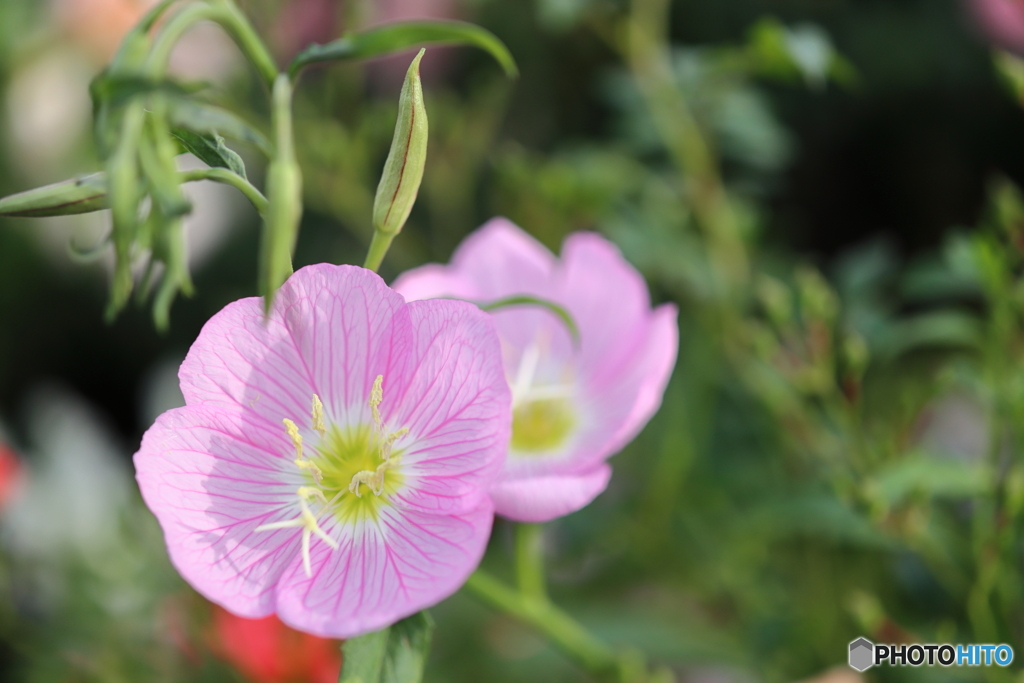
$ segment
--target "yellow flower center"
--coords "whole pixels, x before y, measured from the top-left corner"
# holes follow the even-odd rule
[[[560,446],[571,433],[576,421],[570,402],[562,398],[552,398],[524,402],[514,408],[511,440],[510,445],[513,450],[526,453],[537,453],[550,450]]]
[[[367,519],[376,520],[379,510],[387,503],[387,499],[397,491],[404,478],[396,468],[402,452],[393,453],[382,459],[386,440],[381,438],[374,428],[363,426],[341,429],[332,425],[316,448],[316,454],[310,454],[310,462],[318,468],[322,476],[319,486],[328,501],[334,501],[328,508],[342,524]]]
[[[339,544],[321,528],[320,521],[325,514],[332,514],[342,524],[377,519],[380,510],[401,486],[403,478],[399,470],[402,451],[394,449],[394,444],[409,432],[406,427],[390,433],[382,421],[379,407],[383,399],[383,376],[378,375],[373,385],[369,402],[374,424],[343,428],[325,423],[323,405],[317,394],[312,397],[311,426],[316,435],[312,443],[304,442],[300,428],[293,420],[285,418],[281,421],[295,448],[295,465],[308,481],[296,489],[300,515],[292,519],[260,525],[255,531],[269,531],[288,528],[301,528],[301,552],[306,575],[311,576],[310,544],[314,535],[334,550]]]

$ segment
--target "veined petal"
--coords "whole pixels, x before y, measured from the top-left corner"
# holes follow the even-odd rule
[[[413,370],[406,384],[395,387],[382,406],[385,418],[389,424],[408,428],[415,439],[402,455],[402,472],[409,484],[398,497],[400,504],[434,512],[457,512],[477,507],[501,469],[508,443],[511,418],[511,395],[505,378],[498,341],[491,318],[470,303],[438,300],[427,302],[414,302],[408,306],[414,334],[410,365]]]
[[[291,445],[283,431],[274,429],[256,415],[204,406],[187,406],[162,414],[144,436],[141,448],[134,457],[139,486],[145,502],[161,523],[172,562],[185,579],[207,597],[240,615],[251,617],[265,616],[274,610],[273,586],[287,567],[301,563],[297,550],[298,538],[294,533],[254,533],[259,524],[276,521],[294,504],[295,486],[286,475]]]
[[[292,566],[282,578],[277,589],[277,612],[284,622],[298,629],[321,636],[348,638],[377,630],[433,604],[455,592],[479,563],[486,546],[493,518],[493,506],[485,497],[479,506],[458,515],[432,515],[411,510],[387,509],[376,524],[365,524],[354,534],[346,537],[337,551],[331,551],[322,545],[312,550],[313,577],[307,578],[301,567]]]
[[[408,304],[371,272],[356,267],[320,265],[299,270],[280,289],[271,314],[265,319],[258,298],[232,303],[206,325],[180,372],[187,406],[162,415],[144,437],[135,461],[143,496],[163,527],[171,558],[183,577],[211,600],[242,616],[257,617],[273,612],[300,629],[332,637],[348,637],[379,628],[441,600],[458,587],[480,559],[489,534],[493,505],[485,492],[499,472],[508,444],[510,401],[493,320],[471,304],[449,300]]]
[[[186,403],[245,407],[279,425],[283,418],[298,420],[310,414],[310,398],[317,393],[329,412],[337,418],[342,410],[357,408],[362,410],[377,375],[384,375],[391,382],[399,382],[406,371],[407,348],[411,338],[404,299],[385,285],[378,275],[362,268],[322,264],[300,269],[279,289],[271,317],[264,318],[261,298],[242,299],[228,306],[207,322],[178,372]]]

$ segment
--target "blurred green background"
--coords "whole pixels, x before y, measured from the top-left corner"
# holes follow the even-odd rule
[[[1014,188],[1024,177],[1024,108],[1007,79],[1020,64],[998,58],[964,2],[953,0],[411,0],[251,0],[240,3],[284,63],[306,44],[377,22],[415,17],[460,18],[484,25],[505,41],[520,64],[521,79],[509,82],[486,55],[467,49],[429,49],[423,70],[432,137],[419,203],[380,271],[389,281],[406,268],[447,259],[461,239],[491,216],[504,214],[556,251],[568,232],[594,229],[611,238],[647,277],[654,301],[680,305],[680,358],[660,412],[636,441],[615,458],[612,485],[590,507],[549,525],[545,538],[553,598],[601,637],[670,667],[680,681],[1022,680],[1019,666],[1003,669],[874,669],[862,677],[845,666],[847,643],[861,635],[880,642],[1024,643],[1021,527],[1024,523],[1024,318],[1024,210]],[[321,681],[309,672],[247,669],[231,656],[216,614],[176,576],[131,477],[130,456],[155,415],[180,401],[174,372],[204,322],[230,300],[255,295],[258,216],[230,189],[197,185],[187,229],[197,296],[175,302],[169,334],[157,334],[146,308],[131,308],[110,325],[103,323],[109,262],[78,263],[67,245],[89,246],[104,235],[104,214],[58,219],[0,219],[0,440],[20,463],[0,513],[0,681]],[[0,9],[0,196],[100,168],[91,139],[88,87],[144,4],[126,0],[2,0]],[[372,197],[392,133],[405,56],[311,70],[303,77],[296,100],[297,142],[306,182],[306,208],[295,263],[361,263],[370,235]],[[588,676],[526,629],[460,593],[433,610],[438,624],[429,681],[587,681]],[[214,99],[267,129],[266,96],[231,44],[213,27],[200,27],[175,52],[175,74],[210,82]],[[499,521],[485,565],[504,576],[512,545],[509,527]],[[239,147],[257,181],[262,173],[254,151]]]

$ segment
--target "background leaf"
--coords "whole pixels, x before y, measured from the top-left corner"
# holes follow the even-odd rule
[[[303,67],[313,63],[349,59],[365,59],[402,51],[416,46],[429,45],[470,45],[485,50],[494,57],[511,78],[519,75],[516,63],[506,46],[490,31],[470,23],[455,21],[413,21],[393,23],[348,35],[324,45],[314,44],[302,51],[293,62],[289,70],[293,74]]]
[[[222,137],[215,133],[199,133],[183,128],[174,128],[172,133],[181,143],[185,149],[210,166],[228,169],[243,178],[247,178],[244,163],[238,154],[226,146]]]
[[[183,129],[202,134],[215,134],[249,143],[269,157],[272,152],[271,144],[264,134],[230,111],[202,102],[187,98],[173,98],[169,104],[169,116],[172,128]]]

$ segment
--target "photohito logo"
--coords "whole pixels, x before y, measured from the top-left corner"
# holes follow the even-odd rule
[[[875,665],[886,663],[892,666],[989,666],[1007,667],[1013,661],[1014,653],[1011,646],[1004,644],[979,644],[963,645],[941,644],[917,644],[907,645],[875,644],[862,637],[852,641],[849,645],[848,661],[851,668],[861,672]]]

